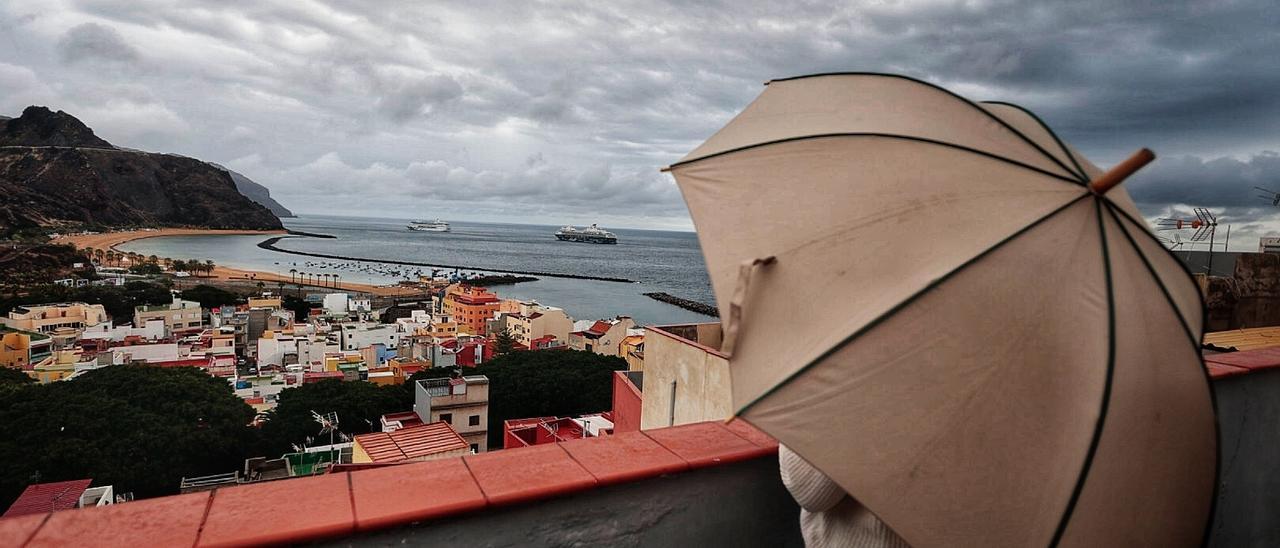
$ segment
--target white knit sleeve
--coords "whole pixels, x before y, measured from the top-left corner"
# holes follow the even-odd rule
[[[847,496],[841,487],[784,445],[780,445],[778,454],[782,481],[799,505],[810,512],[822,512],[830,509]]]

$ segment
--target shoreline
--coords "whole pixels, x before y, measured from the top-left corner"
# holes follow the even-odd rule
[[[443,269],[468,270],[472,271],[505,274],[599,281],[619,283],[638,283],[624,278],[532,271],[491,269],[452,265],[448,265],[386,259],[374,259],[289,250],[278,247],[274,244],[291,236],[287,234],[269,238],[257,244],[259,248],[286,254],[337,260],[355,261],[406,266],[414,266]]]
[[[119,251],[116,247],[125,243],[155,237],[188,236],[251,235],[284,236],[290,233],[286,230],[191,229],[179,228],[165,228],[161,229],[108,232],[88,234],[61,235],[51,241],[56,244],[68,244],[80,249],[91,247],[97,249],[109,249]],[[204,277],[174,278],[175,282],[223,281],[238,282],[258,282],[274,284],[283,283],[287,286],[301,285],[305,287],[322,288],[368,293],[372,295],[392,297],[407,296],[417,296],[422,293],[416,289],[393,286],[382,286],[350,282],[342,282],[335,285],[316,283],[301,283],[288,277],[270,272],[215,265],[211,276]]]

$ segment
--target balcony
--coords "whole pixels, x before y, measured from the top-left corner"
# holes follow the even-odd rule
[[[17,539],[16,545],[68,545],[225,546],[312,542],[343,546],[427,545],[545,546],[550,545],[729,546],[799,546],[798,509],[778,479],[775,441],[741,421],[706,422],[431,461],[233,487],[115,505],[0,520],[0,539]],[[1280,546],[1280,445],[1275,444],[1275,425],[1280,423],[1280,351],[1206,355],[1217,401],[1222,444],[1220,486],[1209,546]]]

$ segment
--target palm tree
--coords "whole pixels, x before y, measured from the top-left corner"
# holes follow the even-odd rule
[[[334,286],[335,288],[339,288],[338,281],[339,275],[335,273],[333,276],[334,280]]]
[[[289,271],[291,275],[291,283],[292,283],[296,281],[296,277],[297,271],[296,269],[290,269]]]
[[[206,260],[204,264],[206,268],[206,273],[211,274],[214,269],[215,263],[211,260]]]
[[[147,259],[148,263],[154,265],[158,263],[159,261],[159,257],[153,254],[147,257]]]
[[[322,275],[325,279],[325,283],[326,287],[328,285],[328,281],[331,277],[331,275],[327,273],[322,274]]]

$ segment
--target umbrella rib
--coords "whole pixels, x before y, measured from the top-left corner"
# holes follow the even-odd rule
[[[1206,387],[1210,387],[1212,382],[1200,351],[1200,343],[1176,304],[1170,292],[1130,233],[1124,222],[1120,220],[1120,214],[1133,223],[1132,218],[1112,203],[1107,200],[1108,211],[1117,222],[1129,243],[1136,252],[1151,276],[1161,290],[1167,302],[1179,319],[1198,358],[1198,363],[1204,379]],[[1215,392],[1210,388],[1208,392],[1213,413],[1215,445],[1216,452],[1212,498],[1203,531],[1201,545],[1207,545],[1216,512],[1219,493],[1222,461],[1221,454],[1221,430],[1218,418],[1218,408]],[[1202,316],[1201,326],[1207,324],[1204,320],[1205,308],[1202,295],[1197,288]],[[1175,260],[1190,278],[1190,273],[1182,262]]]
[[[1198,353],[1200,345],[1185,317],[1174,301],[1171,294],[1162,280],[1158,275],[1156,271],[1121,220],[1117,215],[1115,206],[1108,203],[1108,211],[1116,221],[1128,242],[1138,255],[1151,277],[1155,280],[1166,300],[1173,309],[1182,327],[1193,347]],[[1200,300],[1202,315],[1204,307],[1202,295]],[[1181,266],[1183,262],[1174,260]]]
[[[887,73],[851,71],[847,72],[836,72],[818,73],[771,80],[767,83],[831,76],[876,76],[902,79],[926,86],[946,94],[965,103],[998,123],[1016,135],[1039,152],[1045,157],[1073,175],[1078,175],[1072,170],[1025,135],[1003,120],[981,107],[976,103],[947,89],[932,83],[906,75]],[[1084,182],[1088,182],[1086,177]]]
[[[1053,139],[1059,148],[1068,158],[1075,169],[1074,174],[1080,177],[1080,181],[1088,183],[1089,178],[1080,165],[1074,154],[1068,149],[1065,144],[1049,126],[1039,117],[1031,111],[1017,104],[1003,101],[983,101],[984,104],[1002,105],[1017,109],[1028,115],[1038,123]]]
[[[878,137],[913,141],[953,148],[981,156],[1000,161],[1066,182],[1076,186],[1084,186],[1082,182],[1043,169],[992,153],[953,143],[914,136],[872,132],[840,132],[788,137],[781,139],[750,144],[675,163],[667,167],[664,172],[705,160],[763,147],[790,142],[839,137]]]
[[[1121,208],[1107,199],[1108,204],[1111,208],[1113,214],[1117,214],[1132,223],[1138,226],[1144,226]],[[1193,333],[1186,320],[1179,311],[1179,318],[1183,321],[1190,338],[1198,350],[1199,348],[1199,338],[1204,337],[1202,332],[1199,337]],[[1181,268],[1188,278],[1194,278],[1194,274],[1190,270],[1184,262],[1178,259],[1170,252],[1166,251],[1177,265]],[[1206,308],[1203,295],[1197,290],[1199,298],[1201,314],[1201,326],[1207,325]],[[1166,289],[1164,285],[1161,281],[1160,285],[1162,289]],[[1122,228],[1124,228],[1124,223],[1120,223]],[[1145,254],[1142,259],[1146,259]]]
[[[871,330],[968,267],[982,259],[1008,243],[1093,194],[1085,193],[1071,200],[1032,222],[1001,240],[937,278],[896,305],[871,320],[865,325],[843,339],[754,399],[738,409],[734,416],[740,415],[802,374]]]
[[[1110,254],[1101,206],[1101,201],[1095,200],[1095,208],[1102,254],[1107,294],[1108,320],[1108,358],[1104,388],[1098,416],[1091,442],[1071,496],[1049,546],[1054,547],[1058,546],[1065,532],[1085,484],[1102,435],[1109,408],[1114,372],[1116,352],[1116,320],[1114,292]]]

